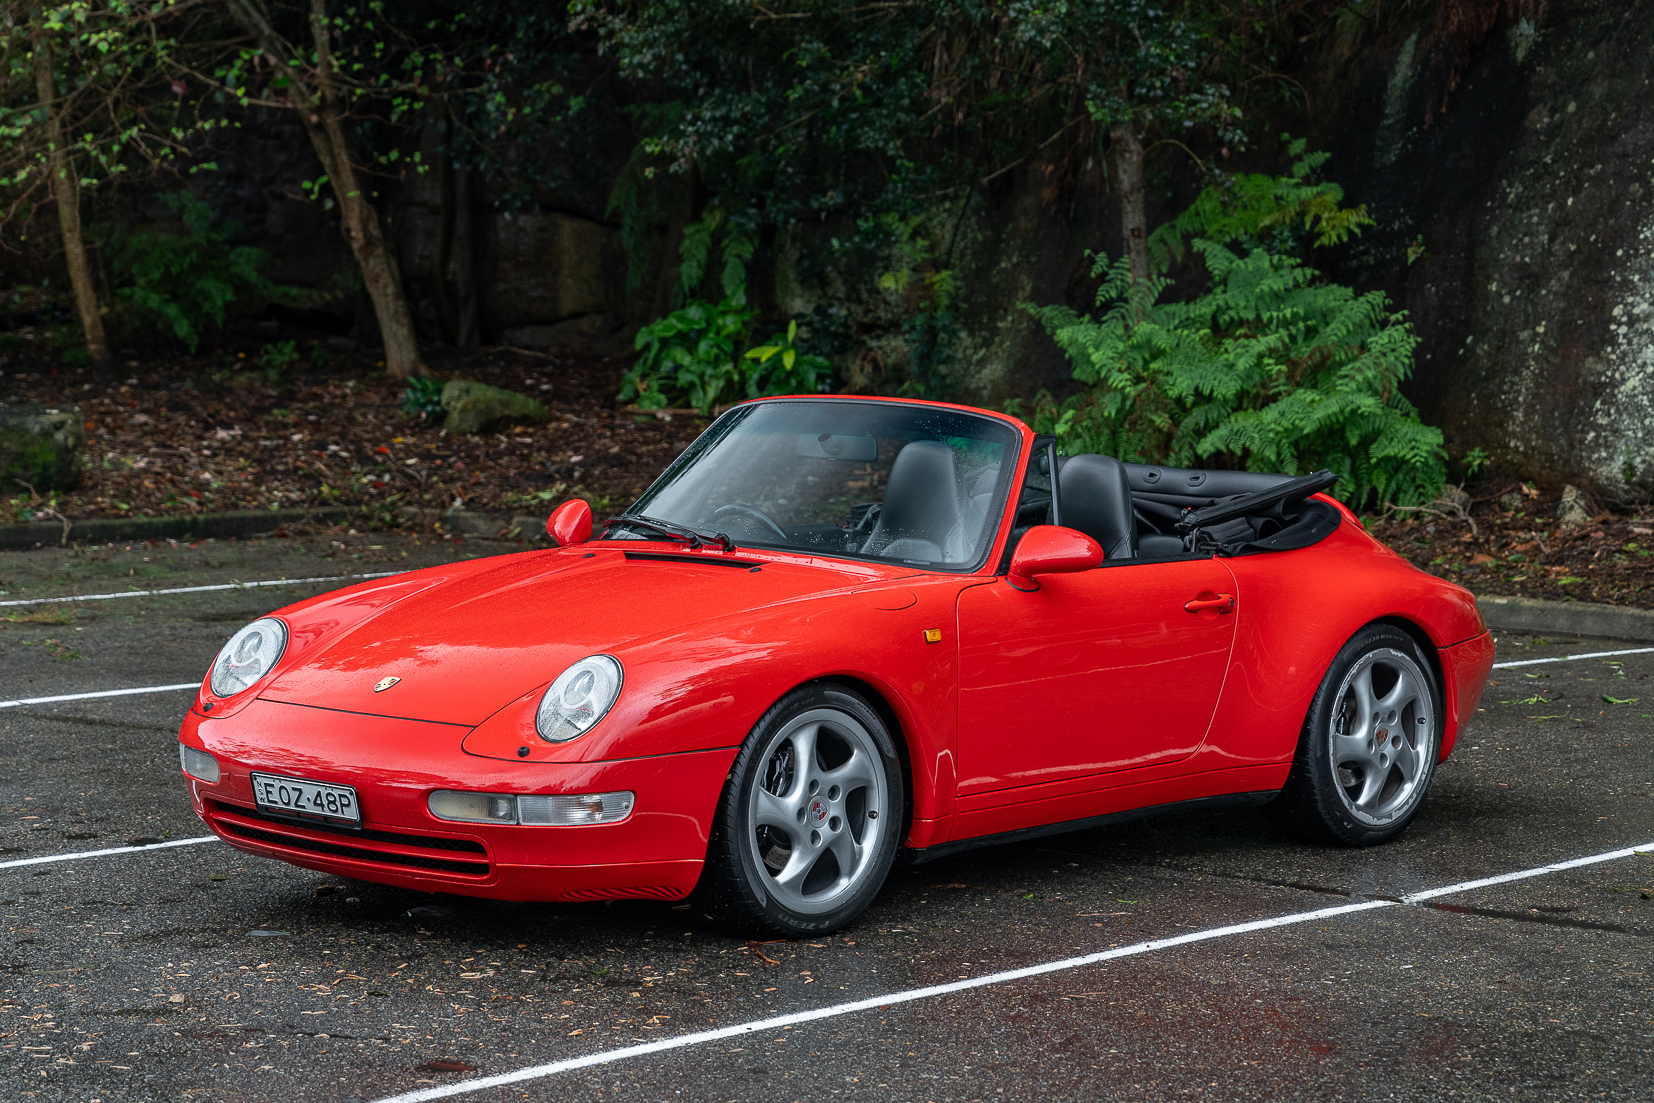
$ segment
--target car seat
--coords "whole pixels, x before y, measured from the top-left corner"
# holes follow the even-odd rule
[[[935,562],[961,562],[966,552],[963,537],[965,513],[959,465],[954,450],[942,442],[921,440],[908,443],[897,455],[891,469],[883,502],[873,531],[861,549],[863,554]]]
[[[1094,538],[1102,548],[1107,560],[1136,558],[1138,554],[1137,525],[1132,506],[1130,485],[1125,465],[1111,457],[1098,454],[1081,454],[1070,457],[1060,464],[1058,480],[1061,524]]]

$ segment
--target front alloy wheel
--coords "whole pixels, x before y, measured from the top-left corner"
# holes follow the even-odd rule
[[[758,722],[737,758],[719,808],[704,884],[715,906],[737,924],[792,936],[813,934],[842,927],[868,906],[886,877],[899,842],[905,799],[896,747],[878,714],[859,695],[841,686],[806,686],[785,697]]]

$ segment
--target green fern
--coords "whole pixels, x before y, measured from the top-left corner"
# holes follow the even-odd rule
[[[1257,174],[1230,176],[1204,189],[1183,215],[1152,232],[1148,241],[1151,263],[1159,273],[1165,271],[1173,261],[1182,259],[1187,238],[1200,238],[1226,245],[1239,242],[1252,246],[1267,246],[1279,251],[1299,252],[1305,234],[1316,247],[1341,244],[1374,222],[1364,204],[1353,208],[1340,208],[1344,192],[1338,184],[1313,179],[1329,155],[1324,152],[1305,153],[1306,141],[1283,135],[1292,164],[1287,174],[1280,176]]]
[[[1355,506],[1373,500],[1417,505],[1438,495],[1447,473],[1440,430],[1424,425],[1398,387],[1409,376],[1418,339],[1403,313],[1390,311],[1382,292],[1362,294],[1326,280],[1295,256],[1265,248],[1258,238],[1272,226],[1299,225],[1321,235],[1359,231],[1360,220],[1338,210],[1333,192],[1321,191],[1331,206],[1300,190],[1308,157],[1272,186],[1247,185],[1244,202],[1224,206],[1211,188],[1174,227],[1155,236],[1168,247],[1191,228],[1250,244],[1244,255],[1211,238],[1196,235],[1190,243],[1211,276],[1206,292],[1185,302],[1160,302],[1172,282],[1162,277],[1133,283],[1127,261],[1099,259],[1093,274],[1104,278],[1097,296],[1100,316],[1085,317],[1067,308],[1028,306],[1074,363],[1074,378],[1088,386],[1063,404],[1041,394],[1030,417],[1036,429],[1058,434],[1069,452],[1102,452],[1130,461],[1196,466],[1210,463],[1295,474],[1326,467],[1343,476],[1336,492]]]

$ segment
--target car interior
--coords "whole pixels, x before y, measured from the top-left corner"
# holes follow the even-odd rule
[[[1294,476],[1256,472],[1188,469],[1129,463],[1096,453],[1057,458],[1056,507],[1054,511],[1048,469],[1050,451],[1039,441],[1017,504],[1017,512],[1005,564],[1023,535],[1035,525],[1058,523],[1091,536],[1104,549],[1105,565],[1215,554],[1231,555],[1294,549],[1317,542],[1336,528],[1341,516],[1333,506],[1304,496],[1260,505],[1257,510],[1212,526],[1186,531],[1189,511],[1239,502],[1294,483]]]

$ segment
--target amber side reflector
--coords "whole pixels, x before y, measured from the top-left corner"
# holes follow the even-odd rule
[[[937,643],[941,641],[943,632],[939,629],[928,629],[924,631],[924,637],[927,643]]]

